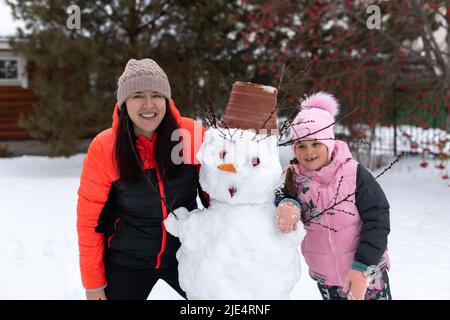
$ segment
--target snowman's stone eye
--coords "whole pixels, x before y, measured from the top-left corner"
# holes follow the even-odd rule
[[[223,151],[220,151],[219,155],[220,159],[224,160],[226,155],[226,151],[222,150]]]
[[[254,167],[258,166],[260,164],[260,160],[259,157],[254,157],[251,162],[253,166]]]

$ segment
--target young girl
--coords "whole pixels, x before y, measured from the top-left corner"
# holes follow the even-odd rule
[[[301,104],[302,109],[294,120],[291,130],[291,139],[295,140],[293,147],[295,158],[288,168],[285,185],[277,194],[277,226],[280,231],[286,233],[295,229],[298,221],[302,219],[306,232],[301,248],[311,276],[316,282],[324,300],[345,299],[372,300],[391,299],[388,274],[390,264],[387,252],[387,239],[390,231],[389,214],[389,204],[380,186],[369,172],[353,159],[346,142],[334,140],[333,125],[338,109],[338,104],[334,97],[324,92],[320,92],[311,96]]]

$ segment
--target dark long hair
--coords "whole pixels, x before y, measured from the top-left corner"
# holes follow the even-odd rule
[[[136,136],[133,129],[133,124],[127,112],[126,104],[124,102],[119,113],[119,121],[116,133],[115,156],[118,166],[120,179],[126,183],[130,183],[137,182],[141,174],[141,161],[140,156],[135,146]],[[180,174],[183,166],[174,164],[171,158],[171,152],[179,141],[171,141],[172,132],[178,128],[178,125],[171,110],[169,101],[166,98],[166,111],[164,116],[156,131],[158,135],[153,150],[158,168],[161,174],[162,179],[169,181],[173,179]]]
[[[297,190],[295,186],[294,179],[294,174],[293,169],[289,168],[288,168],[286,173],[285,180],[285,185],[284,183],[286,193],[290,195],[294,195],[297,196]],[[291,166],[293,164],[298,164],[298,160],[295,158],[290,161]]]

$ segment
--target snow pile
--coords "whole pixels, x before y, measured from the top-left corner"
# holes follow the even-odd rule
[[[6,159],[0,159],[0,216],[2,227],[0,234],[0,299],[84,299],[78,263],[78,251],[76,229],[76,217],[77,191],[84,155],[78,155],[70,158],[25,157]]]
[[[0,160],[0,217],[2,224],[0,235],[0,299],[85,299],[79,271],[76,226],[76,215],[77,193],[82,162],[85,155],[77,155],[69,158],[23,157]],[[413,158],[404,158],[378,180],[391,204],[391,232],[388,245],[392,267],[389,273],[393,299],[450,299],[450,277],[446,276],[450,267],[450,188],[447,181],[440,178],[434,166],[420,168],[421,157]],[[321,299],[316,284],[307,274],[307,268],[302,257],[302,276],[290,295],[290,299]],[[164,282],[154,287],[149,299],[179,299]],[[279,151],[284,166],[291,157],[291,148],[285,147]],[[255,270],[249,269],[246,274],[252,274]],[[261,238],[261,243],[267,242],[267,238]]]

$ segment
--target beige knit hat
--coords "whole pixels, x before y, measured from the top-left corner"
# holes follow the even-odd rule
[[[117,100],[119,108],[121,108],[122,104],[135,92],[148,90],[157,92],[159,93],[169,100],[171,99],[171,90],[167,75],[165,73],[157,63],[151,59],[148,58],[140,60],[130,59],[127,63],[124,71],[118,81]]]

